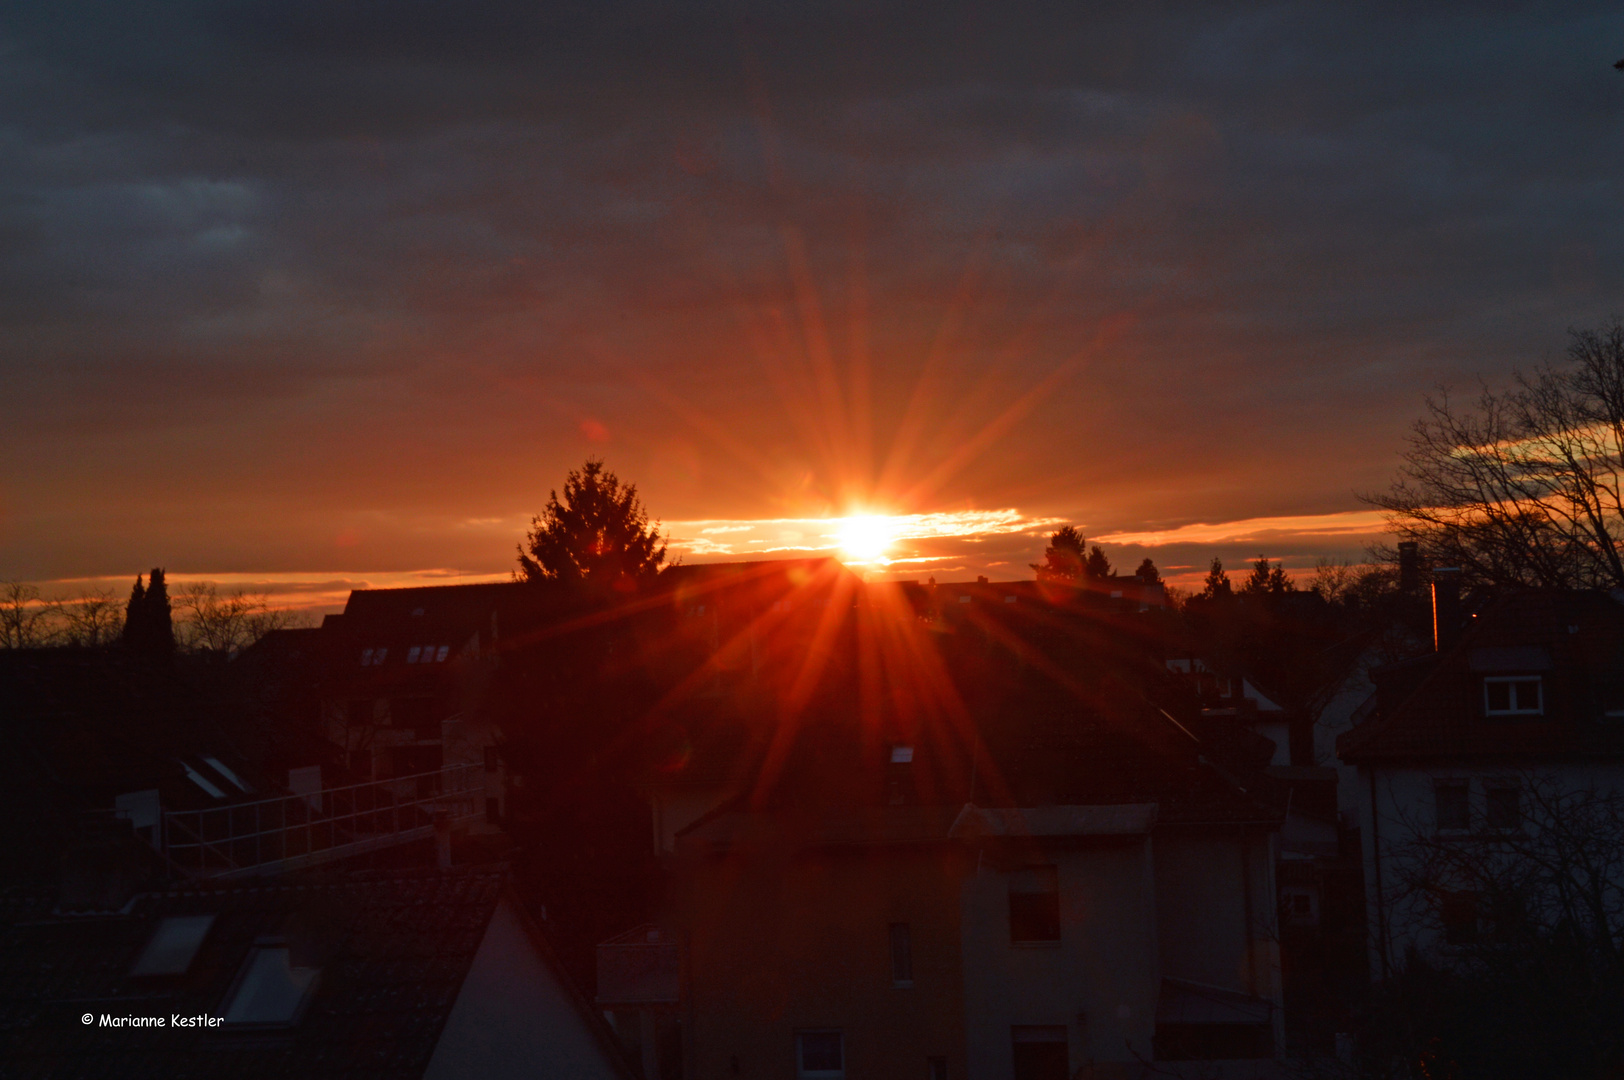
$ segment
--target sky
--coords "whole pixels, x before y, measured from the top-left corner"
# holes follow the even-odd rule
[[[1513,369],[1560,359],[1569,332],[1621,314],[1624,14],[1615,5],[518,3],[507,0],[146,3],[8,3],[0,21],[0,577],[57,586],[127,581],[146,568],[328,600],[350,586],[500,577],[547,494],[592,455],[633,484],[686,561],[833,552],[847,514],[894,516],[884,577],[1025,578],[1057,524],[1074,523],[1126,570],[1147,554],[1178,580],[1262,554],[1305,574],[1320,557],[1359,559],[1382,525],[1358,496],[1387,486],[1426,393],[1504,385]]]

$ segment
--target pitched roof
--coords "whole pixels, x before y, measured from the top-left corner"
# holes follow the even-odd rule
[[[1521,758],[1624,757],[1624,719],[1604,717],[1601,694],[1610,683],[1624,682],[1624,604],[1604,593],[1590,591],[1524,590],[1502,595],[1474,618],[1458,642],[1434,661],[1395,666],[1389,688],[1377,672],[1381,710],[1379,715],[1338,738],[1338,755],[1346,762],[1410,758],[1490,757]],[[1543,715],[1527,717],[1485,717],[1482,678],[1497,673],[1538,675],[1542,678]]]
[[[499,899],[504,877],[496,872],[396,872],[233,888],[194,886],[136,896],[122,912],[86,916],[55,914],[47,896],[16,896],[0,907],[0,1057],[8,1077],[410,1077],[422,1074]],[[292,1029],[249,1032],[220,1027],[141,1029],[100,1026],[100,1016],[218,1016],[253,944],[271,934],[285,939],[303,962],[321,972],[307,1010]],[[202,915],[215,916],[192,961],[181,975],[146,977],[130,974],[163,918]]]

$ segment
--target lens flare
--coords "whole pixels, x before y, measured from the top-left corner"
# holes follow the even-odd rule
[[[884,556],[893,541],[891,521],[887,518],[875,515],[858,515],[842,519],[837,535],[842,550],[855,561],[868,563],[885,562]]]

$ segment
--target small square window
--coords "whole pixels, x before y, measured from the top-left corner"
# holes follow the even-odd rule
[[[1498,830],[1513,830],[1519,828],[1522,822],[1522,814],[1520,802],[1520,788],[1511,784],[1498,784],[1487,789],[1485,822],[1488,828]]]
[[[405,663],[412,664],[417,663],[421,652],[421,648],[414,646],[409,649]]]
[[[914,750],[912,746],[898,745],[892,747],[890,753],[890,764],[911,764],[913,760]]]
[[[380,647],[375,649],[373,659],[374,666],[383,664],[388,653],[388,647]]]
[[[1003,597],[1003,602],[1007,604],[1013,604],[1017,602],[1017,597],[1013,595],[1007,595]]]
[[[890,927],[890,949],[893,986],[910,988],[913,984],[913,975],[911,949],[911,933],[909,925],[905,923],[892,923]]]
[[[1435,817],[1436,827],[1441,831],[1464,831],[1470,828],[1469,782],[1464,780],[1439,780],[1434,783]]]
[[[443,645],[436,651],[435,662],[443,662],[447,659],[449,652],[449,646]]]
[[[961,604],[967,604],[971,602],[971,597],[968,595],[959,595],[956,601]]]
[[[845,1077],[843,1035],[839,1030],[801,1032],[797,1034],[797,1077],[807,1080],[840,1080]]]
[[[1501,677],[1484,678],[1484,698],[1486,714],[1491,716],[1538,715],[1543,714],[1542,689],[1542,680],[1539,676],[1527,677]]]
[[[370,648],[362,650],[361,659],[361,666],[371,666],[374,650]]]
[[[1009,887],[1010,934],[1012,943],[1020,944],[1041,943],[1058,943],[1061,939],[1057,868],[1053,866],[1039,866],[1017,871],[1010,875]]]

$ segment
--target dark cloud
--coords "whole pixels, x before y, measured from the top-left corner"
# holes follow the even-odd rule
[[[1624,16],[1593,6],[1124,5],[312,3],[31,3],[0,13],[0,387],[11,406],[0,449],[0,576],[121,570],[130,554],[94,524],[137,491],[173,509],[142,523],[143,546],[217,552],[234,567],[335,568],[327,524],[357,513],[462,518],[520,514],[587,451],[605,452],[670,517],[802,513],[889,478],[886,496],[1081,517],[1100,528],[1349,509],[1352,490],[1379,486],[1420,393],[1436,382],[1491,378],[1559,351],[1567,326],[1592,324],[1621,307],[1624,78],[1613,72]],[[395,567],[427,557],[429,530],[371,554]],[[1070,375],[1022,402],[1059,369]]]

